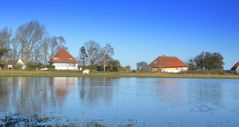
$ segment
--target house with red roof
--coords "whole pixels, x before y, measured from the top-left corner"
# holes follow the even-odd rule
[[[235,63],[231,69],[233,71],[235,71],[239,73],[239,62],[236,63],[236,65]]]
[[[176,73],[183,72],[188,70],[188,65],[182,61],[178,58],[174,56],[160,56],[154,60],[149,66],[150,66],[152,71],[155,72],[161,72]]]
[[[55,56],[50,59],[49,62],[50,63],[54,66],[55,66],[55,69],[58,70],[78,70],[78,61],[67,51],[63,48],[60,48],[58,52],[55,55]]]

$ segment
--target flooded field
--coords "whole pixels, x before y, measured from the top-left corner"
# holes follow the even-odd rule
[[[52,78],[42,77],[0,77],[0,124],[4,125],[8,121],[21,119],[18,125],[23,126],[26,121],[30,121],[30,124],[41,125],[57,125],[55,124],[74,126],[96,126],[96,124],[113,127],[117,126],[156,127],[208,127],[222,127],[239,126],[239,80],[225,79],[176,79],[148,78],[78,78],[56,77]]]

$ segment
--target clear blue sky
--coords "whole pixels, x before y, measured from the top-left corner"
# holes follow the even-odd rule
[[[102,44],[111,43],[115,49],[115,58],[120,60],[123,65],[131,65],[133,68],[137,62],[143,60],[149,63],[159,55],[164,55],[177,56],[185,61],[203,51],[219,52],[224,56],[225,62],[225,69],[229,69],[235,62],[239,60],[239,0],[149,0],[15,0],[2,0],[0,11],[0,28],[7,27],[11,27],[14,31],[20,25],[29,21],[35,19],[44,24],[48,31],[52,35],[63,35],[66,39],[69,52],[76,56],[80,47],[88,40],[94,40]]]

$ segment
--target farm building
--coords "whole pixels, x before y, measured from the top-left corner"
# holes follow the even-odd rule
[[[20,59],[18,60],[12,60],[2,61],[1,59],[0,64],[0,69],[5,69],[3,68],[8,69],[19,69],[23,70],[26,69],[26,62],[24,62]]]
[[[188,70],[188,65],[186,64],[178,58],[174,56],[160,56],[154,60],[149,66],[150,66],[152,71],[155,72],[161,72],[176,73],[183,72]]]
[[[78,61],[68,52],[63,48],[61,48],[55,55],[54,57],[50,59],[49,63],[51,63],[54,67],[55,65],[55,69],[58,70],[78,70]]]

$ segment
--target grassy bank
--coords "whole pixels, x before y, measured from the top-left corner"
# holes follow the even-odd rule
[[[186,74],[188,73],[182,74],[177,74],[159,73],[129,73],[111,72],[98,72],[87,74],[83,74],[79,72],[73,71],[2,71],[4,70],[0,71],[0,76],[5,77],[31,77],[35,76],[40,77],[140,77],[144,78],[148,77],[157,78],[209,78],[228,79],[239,79],[239,75],[229,74]]]

